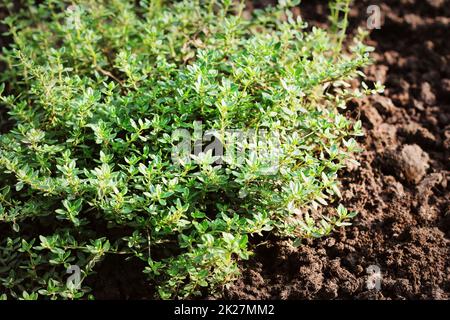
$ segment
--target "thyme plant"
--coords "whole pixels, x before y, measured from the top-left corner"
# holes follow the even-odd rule
[[[8,67],[0,76],[0,108],[7,110],[8,122],[0,129],[0,297],[19,299],[76,299],[89,297],[85,279],[91,277],[106,255],[119,255],[125,259],[141,259],[146,266],[142,270],[156,288],[157,296],[164,299],[182,298],[208,291],[215,294],[238,275],[238,261],[250,258],[254,235],[270,232],[294,238],[296,244],[306,237],[318,238],[327,235],[336,227],[346,226],[354,215],[339,204],[338,173],[352,158],[358,147],[354,137],[362,134],[361,123],[350,120],[340,112],[349,100],[381,90],[380,86],[355,88],[348,83],[362,75],[361,68],[369,64],[371,48],[362,43],[366,32],[360,31],[344,50],[349,0],[332,1],[331,31],[312,27],[289,10],[300,1],[290,0],[247,15],[243,4],[232,0],[186,1],[76,0],[27,0],[19,13],[5,0],[3,7],[12,12],[3,20],[14,43],[2,49],[1,59]],[[214,130],[226,154],[232,147],[224,138],[228,130],[264,130],[276,134],[278,150],[275,169],[267,172],[264,158],[248,151],[243,162],[206,150],[194,135],[189,142],[202,150],[186,158],[173,159],[179,143],[175,133],[181,131],[194,132],[197,125],[204,131]],[[79,283],[67,281],[66,269],[78,266],[81,272]],[[331,206],[337,210],[324,217],[318,213],[319,206]],[[239,147],[251,149],[251,144],[238,140]]]

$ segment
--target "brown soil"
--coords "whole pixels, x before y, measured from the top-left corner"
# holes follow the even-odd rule
[[[326,240],[310,241],[296,249],[281,239],[271,239],[257,248],[255,256],[243,265],[243,273],[239,280],[224,293],[226,299],[448,299],[450,295],[449,237],[450,233],[449,169],[450,157],[450,54],[449,46],[450,32],[450,2],[443,0],[359,1],[351,13],[353,27],[367,23],[366,9],[369,4],[377,4],[381,7],[384,23],[380,30],[373,30],[370,44],[376,47],[375,64],[367,70],[370,80],[379,80],[387,86],[384,95],[354,103],[350,110],[352,117],[362,117],[366,135],[361,141],[366,151],[359,155],[360,167],[348,170],[342,174],[344,205],[360,213],[352,226],[338,232]],[[314,20],[323,24],[326,8],[322,2],[304,0],[301,6],[302,16],[308,21]],[[368,270],[372,264],[381,268],[381,290],[367,290]]]

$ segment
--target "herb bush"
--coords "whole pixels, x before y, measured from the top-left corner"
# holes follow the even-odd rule
[[[381,90],[380,86],[355,88],[348,82],[363,75],[359,69],[370,63],[369,48],[362,43],[366,32],[360,31],[345,52],[348,0],[331,2],[330,30],[311,28],[288,9],[299,1],[282,1],[276,6],[248,14],[243,5],[232,1],[183,1],[164,4],[160,1],[95,0],[47,1],[39,4],[28,0],[24,10],[11,14],[4,20],[14,44],[4,49],[0,58],[8,67],[1,75],[0,97],[1,109],[7,109],[8,124],[2,124],[0,142],[0,297],[21,299],[50,298],[83,298],[89,290],[83,280],[95,273],[95,267],[108,255],[141,259],[147,266],[143,269],[161,299],[180,298],[206,291],[214,293],[238,275],[238,260],[246,260],[251,253],[250,238],[267,231],[294,238],[297,245],[305,237],[321,237],[344,225],[355,215],[336,203],[340,196],[337,174],[351,160],[358,147],[353,137],[361,135],[361,123],[352,121],[340,113],[348,100]],[[251,150],[243,161],[205,151],[174,160],[178,129],[193,132],[199,124],[204,131],[214,129],[225,151],[232,148],[224,137],[229,129],[248,130],[262,128],[278,135],[277,170],[267,171],[257,143],[239,142],[241,148]],[[76,265],[81,269],[80,285],[67,281],[66,269]],[[316,209],[330,204],[338,210],[327,216],[320,215]],[[12,5],[6,4],[5,8],[13,12]],[[195,135],[190,142],[198,145]]]

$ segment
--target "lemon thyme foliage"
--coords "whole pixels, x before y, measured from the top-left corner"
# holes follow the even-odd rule
[[[307,25],[300,17],[294,17],[289,9],[299,1],[282,1],[277,5],[245,15],[244,6],[231,0],[166,2],[156,1],[98,0],[46,1],[39,4],[27,0],[26,9],[4,18],[14,44],[2,50],[1,59],[8,67],[1,75],[0,105],[7,109],[12,128],[0,135],[0,297],[24,299],[49,298],[86,298],[89,291],[85,281],[107,255],[141,259],[146,265],[143,271],[157,287],[157,296],[164,299],[185,297],[203,292],[217,293],[238,275],[237,262],[251,255],[250,237],[269,231],[296,239],[326,236],[336,227],[345,226],[354,215],[337,203],[340,195],[337,175],[359,148],[353,137],[361,135],[361,123],[349,120],[338,111],[350,100],[381,90],[380,86],[352,88],[348,82],[363,75],[359,70],[370,63],[369,52],[373,49],[363,44],[364,32],[360,31],[345,52],[340,48],[344,42],[346,1],[333,2],[332,32]],[[193,134],[186,145],[202,149],[184,161],[174,160],[172,153],[180,147],[176,132],[194,133],[199,123],[203,131],[215,130],[220,141],[229,130],[276,132],[279,145],[275,171],[264,171],[261,157],[247,156],[244,161],[218,156],[198,145],[199,137]],[[66,284],[66,270],[72,265],[81,267],[81,287]],[[317,217],[316,208],[329,205],[337,209],[327,217]],[[225,141],[222,146],[226,152],[233,147]]]

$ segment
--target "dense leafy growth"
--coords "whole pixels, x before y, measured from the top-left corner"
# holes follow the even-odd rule
[[[204,287],[213,293],[237,276],[237,261],[249,258],[251,236],[269,231],[296,239],[328,235],[335,227],[344,226],[354,214],[335,204],[336,213],[324,217],[317,213],[318,207],[334,202],[340,196],[337,174],[350,160],[358,145],[352,137],[361,135],[361,122],[354,123],[340,113],[347,101],[381,89],[354,88],[348,82],[362,74],[359,69],[369,63],[369,48],[362,43],[364,32],[360,32],[345,52],[341,49],[344,39],[349,1],[334,1],[331,6],[332,31],[312,28],[289,10],[291,0],[250,14],[234,1],[184,1],[165,4],[159,1],[103,0],[44,1],[38,5],[30,0],[26,10],[9,15],[4,21],[14,41],[10,47],[4,49],[0,59],[9,67],[1,74],[0,105],[8,110],[8,124],[3,124],[0,142],[0,297],[32,299],[44,296],[50,298],[82,298],[89,290],[84,281],[107,254],[142,260],[146,266],[143,271],[156,286],[157,295],[164,299],[199,294]],[[203,149],[211,142],[198,140],[207,130],[214,130],[210,141],[221,141],[226,156]],[[192,156],[176,156],[183,133],[191,133],[187,144],[192,146]],[[72,265],[81,267],[81,286],[67,280],[66,270]],[[238,159],[230,155],[236,146],[245,155]],[[234,132],[245,133],[248,138],[229,139]],[[261,144],[254,140],[268,135],[272,137]]]

